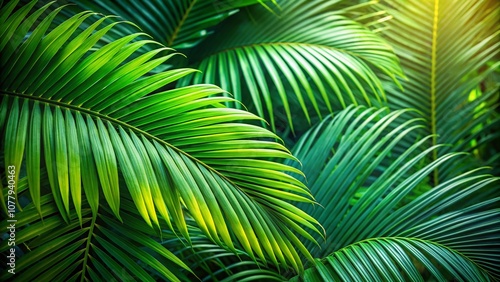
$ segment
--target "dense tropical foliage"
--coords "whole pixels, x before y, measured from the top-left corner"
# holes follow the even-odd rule
[[[128,280],[211,281],[285,280],[300,281],[484,281],[500,279],[499,111],[497,106],[499,93],[500,2],[492,0],[382,0],[378,2],[359,0],[211,0],[91,1],[83,0],[50,2],[3,1],[0,11],[0,195],[2,206],[1,234],[9,228],[9,179],[15,179],[16,214],[16,275],[10,274],[2,263],[0,279],[22,281]],[[10,248],[5,232],[0,248],[6,254]]]

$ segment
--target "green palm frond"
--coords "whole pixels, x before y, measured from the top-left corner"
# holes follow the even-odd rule
[[[500,27],[498,20],[500,16],[500,3],[496,1],[479,1],[473,0],[455,1],[451,0],[431,1],[409,0],[401,1],[383,0],[381,8],[386,10],[395,18],[387,23],[389,27],[383,34],[395,49],[396,54],[401,58],[401,63],[408,80],[402,82],[404,91],[389,86],[388,101],[393,109],[410,108],[418,109],[427,120],[426,126],[420,133],[424,135],[432,135],[431,144],[452,144],[452,147],[443,147],[433,152],[432,159],[453,151],[473,152],[485,144],[498,140],[499,136],[496,132],[500,123],[495,107],[498,100],[498,81],[486,89],[484,82],[487,77],[500,66],[498,59],[500,43]],[[435,183],[439,183],[438,179],[445,179],[454,175],[449,171],[437,170],[433,176]],[[483,154],[478,157],[488,160],[488,156]]]
[[[97,215],[93,215],[90,206],[83,200],[81,207],[81,218],[78,222],[76,211],[72,209],[71,221],[68,225],[58,212],[52,195],[45,195],[40,198],[41,208],[37,209],[31,202],[20,212],[16,213],[16,236],[17,254],[15,281],[32,281],[40,279],[54,281],[73,281],[86,279],[97,281],[104,279],[109,280],[117,280],[137,279],[144,281],[154,281],[158,278],[167,279],[171,281],[177,281],[184,276],[180,269],[190,272],[188,266],[158,242],[150,237],[153,232],[144,221],[140,221],[135,207],[131,201],[127,201],[121,206],[124,219],[133,223],[140,228],[131,232],[129,227],[117,221],[109,209],[102,208]],[[27,192],[28,188],[28,180],[24,178],[19,181],[18,193]],[[0,243],[0,251],[4,252],[11,247],[6,239]],[[5,271],[0,278],[5,281],[13,275]],[[41,181],[48,184],[47,172],[43,171]],[[5,231],[10,223],[2,221],[0,225]],[[154,271],[146,271],[144,266],[148,267]],[[43,221],[40,217],[39,212],[43,217]]]
[[[325,259],[318,260],[314,268],[306,272],[304,279],[322,278],[326,281],[337,280],[346,281],[377,280],[388,281],[423,281],[428,274],[439,280],[454,278],[465,281],[473,281],[500,277],[499,266],[496,254],[500,251],[499,223],[497,219],[500,215],[499,204],[498,178],[485,174],[484,170],[472,170],[445,181],[431,189],[425,189],[410,202],[404,200],[423,185],[428,185],[430,175],[434,169],[449,166],[458,160],[459,154],[451,153],[442,156],[435,161],[419,168],[420,162],[430,154],[434,148],[423,149],[423,145],[432,137],[422,138],[413,144],[404,144],[406,135],[425,126],[423,119],[411,118],[411,111],[403,110],[387,113],[383,110],[356,108],[352,107],[338,113],[335,117],[326,119],[300,139],[293,152],[300,159],[312,193],[316,196],[322,208],[299,204],[325,227],[327,238],[319,247],[306,243],[314,257]]]
[[[103,40],[104,42],[116,39],[132,33],[136,33],[138,27],[144,32],[149,35],[156,41],[173,48],[178,49],[186,49],[194,47],[210,35],[212,28],[230,16],[238,12],[240,8],[259,3],[264,7],[270,10],[269,4],[264,0],[220,0],[216,1],[210,0],[173,0],[163,1],[159,0],[151,1],[97,1],[77,0],[72,2],[76,3],[79,7],[86,10],[90,10],[108,15],[115,15],[119,17],[118,19],[129,21],[134,23],[137,27],[131,25],[121,25],[111,31]]]
[[[336,252],[322,260],[317,260],[315,267],[307,270],[302,278],[306,281],[362,281],[366,280],[373,281],[428,281],[433,278],[439,281],[450,281],[454,279],[458,281],[490,281],[491,279],[486,271],[464,255],[440,244],[431,241],[412,238],[382,237],[367,240],[350,245]],[[431,274],[424,276],[419,272],[423,267]],[[289,281],[299,281],[298,277]]]
[[[404,182],[399,177],[414,173],[414,168],[426,154],[420,152],[422,145],[428,138],[423,139],[410,145],[406,145],[402,142],[405,136],[423,126],[421,119],[413,119],[409,118],[410,111],[397,111],[387,114],[387,109],[376,110],[376,108],[351,107],[340,112],[334,117],[329,117],[305,134],[292,150],[303,165],[303,171],[307,178],[308,185],[319,201],[324,210],[320,208],[304,205],[304,209],[315,215],[318,221],[322,222],[328,236],[321,249],[309,244],[305,245],[312,250],[315,257],[323,257],[336,249],[363,238],[350,233],[359,226],[370,223],[370,218],[360,216],[368,207],[366,201],[372,197],[381,197],[395,186]],[[361,210],[350,210],[355,203],[365,207]],[[377,203],[370,201],[371,206]],[[360,217],[365,221],[359,222]],[[349,212],[354,214],[346,216]]]
[[[199,68],[202,72],[181,80],[181,86],[190,83],[214,83],[233,94],[237,100],[242,101],[261,117],[270,121],[272,129],[276,130],[276,120],[281,114],[292,127],[301,119],[310,120],[324,116],[333,111],[343,108],[352,103],[370,105],[383,103],[385,98],[381,82],[377,75],[383,73],[395,79],[401,72],[397,59],[389,45],[377,35],[359,23],[345,16],[351,8],[340,1],[278,1],[282,12],[278,15],[266,12],[262,7],[254,6],[249,15],[241,13],[229,19],[206,41],[192,51],[193,57],[200,58]]]
[[[293,200],[314,203],[306,186],[285,172],[302,173],[296,169],[269,159],[295,159],[282,144],[272,142],[278,137],[269,131],[242,121],[255,122],[260,119],[248,112],[224,107],[221,103],[232,102],[228,97],[216,96],[224,91],[214,85],[195,85],[171,89],[167,85],[194,71],[190,69],[175,69],[147,76],[150,71],[176,54],[169,49],[149,40],[131,41],[140,35],[135,33],[116,40],[96,50],[91,49],[104,34],[115,27],[114,23],[99,28],[106,18],[99,18],[83,30],[77,28],[95,14],[83,11],[46,33],[52,21],[60,9],[54,10],[32,29],[32,25],[41,13],[39,9],[28,16],[34,2],[13,12],[16,0],[4,6],[0,12],[1,38],[0,124],[4,167],[13,165],[17,168],[15,178],[19,179],[21,171],[27,173],[30,197],[36,210],[43,216],[41,197],[51,192],[62,218],[69,224],[73,223],[73,206],[80,223],[84,222],[83,202],[87,201],[94,217],[106,202],[116,218],[121,219],[121,195],[129,194],[138,212],[151,228],[159,228],[163,219],[170,228],[177,227],[182,235],[188,237],[185,217],[192,217],[206,236],[218,244],[232,250],[235,241],[252,257],[302,271],[299,253],[312,259],[292,230],[310,238],[309,231],[318,232],[317,221],[289,203]],[[143,45],[158,46],[144,54],[132,56]],[[49,185],[41,185],[41,170],[46,168]]]

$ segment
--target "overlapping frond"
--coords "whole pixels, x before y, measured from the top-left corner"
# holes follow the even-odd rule
[[[73,210],[71,223],[67,224],[58,212],[52,195],[45,195],[40,198],[41,207],[38,209],[31,203],[24,207],[23,211],[16,213],[16,246],[26,246],[29,252],[23,254],[21,248],[17,247],[16,254],[17,258],[15,272],[15,281],[32,281],[41,279],[55,281],[74,281],[87,279],[97,281],[104,279],[109,280],[116,280],[139,279],[143,281],[155,281],[158,277],[172,281],[179,281],[178,277],[182,277],[181,269],[191,272],[188,266],[158,242],[151,238],[146,223],[139,221],[138,225],[144,228],[131,232],[127,226],[118,222],[110,212],[101,209],[98,215],[93,215],[90,206],[84,201],[81,206],[81,221],[77,221],[75,209]],[[25,197],[28,191],[28,181],[26,177],[19,180],[18,196]],[[136,214],[135,208],[131,202],[124,205],[124,215],[128,221],[131,214]],[[0,251],[3,252],[12,247],[8,245],[9,240],[5,240],[0,243]],[[4,281],[12,278],[12,274],[4,271],[0,277]],[[42,171],[41,183],[48,185],[47,173]],[[155,271],[148,272],[136,262],[138,261]],[[5,231],[10,223],[3,221],[0,225]],[[39,216],[39,212],[43,217],[43,221]]]
[[[237,247],[237,253],[230,252],[213,243],[202,233],[200,229],[188,223],[188,227],[191,241],[188,243],[185,239],[177,237],[172,231],[162,233],[162,245],[169,249],[185,262],[187,262],[194,275],[185,270],[188,280],[196,280],[197,278],[203,281],[254,281],[258,280],[273,281],[284,281],[287,279],[279,273],[284,273],[284,269],[280,269],[270,264],[266,264],[259,260],[253,260],[242,250]]]
[[[382,104],[385,98],[378,73],[383,73],[393,78],[401,74],[398,61],[391,48],[380,37],[346,15],[349,7],[339,1],[278,1],[281,8],[279,16],[268,12],[260,7],[254,7],[250,15],[241,13],[230,19],[208,40],[201,44],[192,52],[194,57],[198,56],[202,60],[197,66],[202,72],[181,80],[181,85],[193,82],[214,83],[233,94],[237,100],[242,101],[261,117],[270,121],[272,129],[276,129],[276,118],[282,116],[292,127],[298,118],[310,121],[351,104]]]
[[[317,220],[323,223],[327,236],[323,248],[317,248],[311,244],[305,245],[314,250],[315,257],[322,257],[341,247],[364,238],[359,232],[358,226],[371,223],[373,218],[366,217],[370,212],[369,207],[375,208],[377,198],[384,196],[393,188],[402,183],[401,177],[413,172],[415,168],[426,155],[420,152],[422,145],[427,139],[423,139],[410,145],[401,144],[407,134],[422,126],[422,119],[409,119],[409,111],[396,111],[387,114],[387,109],[376,110],[375,108],[350,107],[332,117],[326,119],[308,132],[300,139],[293,151],[303,165],[303,171],[307,178],[308,185],[319,201],[324,210],[320,208],[304,205],[304,209],[315,215]],[[354,204],[359,204],[363,209],[352,209]]]
[[[225,0],[220,0],[216,1],[210,0],[173,0],[163,1],[159,0],[151,1],[98,1],[76,0],[75,3],[84,9],[102,13],[108,15],[116,15],[122,20],[131,21],[144,32],[153,37],[154,40],[172,48],[179,49],[185,49],[194,47],[207,37],[211,32],[211,28],[235,13],[240,8],[259,3],[270,9],[264,0],[245,0],[241,1]],[[110,34],[103,40],[112,40],[138,31],[137,28],[130,25],[121,25],[110,32]]]
[[[273,158],[294,159],[285,147],[275,142],[276,136],[263,128],[239,121],[258,121],[257,117],[245,111],[223,107],[222,103],[232,100],[218,95],[222,90],[214,85],[196,85],[173,89],[167,85],[194,71],[190,69],[177,69],[146,76],[153,69],[173,56],[169,49],[149,40],[131,41],[140,34],[131,34],[95,50],[90,48],[116,24],[100,26],[106,18],[99,18],[83,30],[77,28],[94,14],[89,12],[79,13],[46,33],[58,10],[53,11],[36,26],[31,27],[41,12],[28,13],[35,2],[12,13],[16,0],[5,5],[0,12],[1,28],[1,79],[0,126],[5,165],[17,166],[16,179],[25,168],[28,177],[30,196],[35,208],[42,214],[41,196],[46,192],[40,184],[41,169],[46,169],[52,195],[63,219],[71,224],[73,206],[81,224],[85,219],[81,203],[87,201],[94,217],[106,201],[115,217],[121,218],[121,195],[129,194],[138,212],[150,227],[159,227],[162,220],[188,238],[185,216],[192,217],[206,236],[218,244],[232,250],[236,240],[251,257],[302,270],[299,252],[311,258],[292,229],[307,237],[310,230],[317,231],[317,222],[288,201],[314,202],[306,186],[285,172],[301,173],[297,169],[269,160]],[[139,56],[131,55],[143,45],[158,46]]]
[[[306,273],[304,277],[323,277],[327,282],[333,278],[344,281],[375,280],[421,281],[426,274],[439,279],[451,277],[467,281],[500,276],[496,254],[500,251],[499,221],[495,219],[500,216],[498,183],[499,179],[486,174],[483,170],[474,170],[459,175],[432,188],[429,184],[429,177],[435,168],[446,167],[458,160],[459,153],[446,154],[428,165],[421,164],[434,148],[422,146],[430,137],[424,138],[408,146],[403,144],[406,135],[424,126],[423,119],[412,119],[408,111],[395,111],[387,114],[382,110],[358,108],[343,110],[333,118],[326,119],[299,140],[293,152],[301,161],[309,186],[323,208],[313,208],[299,204],[325,227],[327,238],[319,247],[306,243],[314,257],[326,259],[317,261],[315,269]]]
[[[500,123],[495,108],[498,98],[498,80],[487,88],[484,82],[485,78],[500,66],[498,58],[500,47],[500,30],[498,22],[500,15],[500,3],[496,1],[478,1],[474,0],[460,1],[447,0],[425,1],[415,0],[401,1],[383,0],[381,8],[393,15],[393,20],[387,22],[389,28],[383,34],[395,49],[396,54],[401,58],[401,63],[408,80],[402,82],[404,91],[388,86],[388,101],[393,109],[410,108],[418,109],[427,120],[426,125],[421,134],[426,135],[433,134],[432,144],[450,144],[454,146],[441,148],[433,153],[432,160],[451,151],[462,151],[471,152],[480,148],[482,144],[495,140],[499,137],[492,128],[497,128]],[[439,178],[445,179],[453,175],[445,171],[441,173],[436,172],[434,176],[436,184]],[[487,160],[489,156],[482,153],[479,157]]]

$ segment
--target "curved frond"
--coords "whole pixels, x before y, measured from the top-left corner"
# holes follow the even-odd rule
[[[459,281],[486,281],[490,280],[486,271],[462,254],[437,243],[430,241],[412,238],[382,237],[367,240],[350,245],[336,252],[322,260],[317,260],[316,266],[307,270],[302,278],[306,281],[359,281],[363,280],[378,281],[429,281],[432,276],[440,281],[447,281],[455,279]],[[420,272],[423,267],[431,274],[423,276]],[[289,281],[296,281],[299,279],[295,278]]]
[[[461,174],[434,187],[429,185],[429,177],[435,169],[448,166],[459,159],[460,153],[447,154],[426,166],[425,159],[435,149],[422,146],[432,137],[422,138],[413,144],[405,144],[405,136],[425,125],[422,119],[411,118],[409,111],[402,110],[386,113],[382,110],[357,108],[345,109],[332,118],[326,119],[300,139],[293,152],[301,161],[309,186],[323,208],[297,205],[316,218],[325,228],[326,240],[317,247],[306,242],[314,257],[323,258],[316,266],[304,275],[316,277],[329,274],[341,281],[381,280],[422,281],[428,274],[438,279],[454,278],[465,281],[481,280],[485,277],[500,277],[497,254],[500,250],[499,222],[495,219],[500,216],[499,203],[498,179],[477,169]]]
[[[275,142],[276,135],[251,123],[260,119],[245,111],[223,107],[222,103],[232,100],[218,95],[224,91],[214,85],[195,85],[172,89],[167,85],[194,71],[190,69],[176,69],[146,76],[152,69],[176,55],[170,49],[148,40],[131,41],[140,34],[127,35],[94,51],[91,47],[116,24],[102,25],[105,17],[92,22],[83,30],[77,28],[94,14],[84,11],[47,32],[52,20],[60,10],[55,10],[31,29],[38,11],[27,17],[31,6],[25,6],[14,13],[5,5],[0,12],[1,27],[6,29],[1,38],[1,50],[0,112],[5,114],[2,118],[2,148],[5,153],[4,166],[16,165],[16,180],[25,168],[30,185],[29,192],[35,208],[42,214],[41,196],[48,192],[40,184],[40,171],[46,168],[51,193],[61,215],[69,225],[72,221],[73,206],[81,223],[84,218],[82,204],[86,200],[94,217],[106,202],[115,216],[121,218],[121,195],[129,194],[138,212],[149,226],[159,228],[162,219],[171,227],[176,226],[187,238],[186,217],[192,217],[206,236],[218,244],[232,250],[236,240],[249,255],[300,271],[302,266],[298,253],[311,257],[292,230],[304,235],[318,231],[316,220],[291,205],[290,201],[314,202],[306,186],[285,172],[301,173],[296,169],[270,159],[295,159],[284,146]],[[131,55],[144,44],[153,46],[153,50],[138,56]],[[285,250],[283,256],[275,256],[278,251]]]
[[[215,26],[230,16],[238,12],[240,8],[259,3],[268,9],[270,9],[264,0],[245,0],[241,1],[225,0],[211,1],[213,0],[173,0],[163,1],[159,0],[151,1],[120,1],[116,2],[100,1],[76,0],[74,3],[86,10],[90,10],[108,15],[116,15],[120,19],[129,21],[138,26],[136,27],[129,25],[120,25],[109,33],[103,40],[104,42],[113,40],[138,31],[137,27],[150,36],[156,41],[173,48],[178,49],[186,49],[191,48],[197,45],[211,34],[211,28]]]
[[[349,7],[342,10],[336,9],[345,6],[337,1],[280,1],[281,13],[277,16],[256,6],[251,15],[240,14],[232,18],[205,43],[201,44],[192,53],[202,59],[197,68],[203,71],[181,81],[181,85],[193,82],[215,83],[233,94],[236,99],[248,105],[261,117],[270,121],[272,129],[276,130],[276,118],[281,115],[292,127],[297,121],[292,119],[292,111],[295,117],[302,117],[310,123],[312,119],[320,118],[335,110],[343,108],[350,104],[381,104],[385,99],[381,82],[376,74],[383,73],[393,78],[401,74],[397,59],[392,50],[379,36],[345,15]]]
[[[383,34],[395,49],[396,54],[401,58],[401,63],[408,80],[401,82],[405,91],[388,87],[388,101],[393,109],[410,108],[418,109],[427,120],[425,128],[419,132],[423,135],[432,135],[431,144],[450,144],[454,146],[441,148],[433,152],[432,159],[454,151],[473,152],[481,158],[487,160],[489,156],[479,151],[483,144],[498,139],[499,116],[495,109],[498,99],[498,80],[486,88],[485,80],[491,73],[499,68],[498,56],[500,48],[500,30],[498,22],[500,15],[500,3],[494,0],[488,1],[465,0],[461,1],[446,0],[426,1],[415,0],[401,1],[383,0],[381,8],[386,10],[395,18],[387,23],[389,27]],[[433,177],[436,184],[452,176],[450,171],[436,170]]]

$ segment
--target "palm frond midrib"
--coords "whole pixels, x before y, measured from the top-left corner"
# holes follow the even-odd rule
[[[91,225],[89,231],[88,238],[87,236],[87,241],[85,249],[84,260],[82,264],[82,270],[81,281],[83,281],[85,276],[85,273],[87,269],[87,266],[89,255],[91,243],[91,239],[92,235],[93,234],[97,216],[95,214],[92,218]]]
[[[172,33],[167,39],[167,46],[172,46],[180,32],[183,25],[186,21],[191,11],[196,4],[197,0],[192,0],[179,21],[177,25]]]

